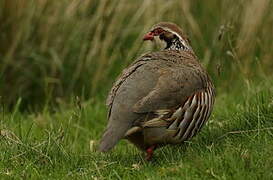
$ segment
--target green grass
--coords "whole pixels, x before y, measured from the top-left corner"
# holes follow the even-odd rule
[[[0,159],[0,172],[1,178],[43,179],[130,179],[159,179],[172,178],[177,179],[181,178],[186,179],[273,179],[272,169],[273,159],[272,155],[273,147],[273,86],[269,83],[250,84],[235,89],[231,92],[221,92],[217,97],[214,111],[210,120],[201,133],[191,141],[179,146],[168,146],[157,150],[154,158],[150,163],[143,160],[142,154],[133,146],[125,141],[121,141],[111,153],[103,154],[94,151],[106,124],[106,109],[101,100],[96,100],[85,102],[60,105],[56,112],[51,112],[46,107],[42,112],[35,114],[19,113],[20,101],[11,113],[6,112],[1,114]]]

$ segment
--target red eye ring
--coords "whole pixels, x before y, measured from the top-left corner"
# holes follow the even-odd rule
[[[161,29],[161,28],[157,28],[159,29],[156,29],[153,31],[155,36],[160,35],[164,30]]]

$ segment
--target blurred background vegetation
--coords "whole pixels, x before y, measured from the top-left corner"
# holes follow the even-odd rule
[[[271,0],[212,0],[208,1],[198,0],[193,1],[187,0],[140,0],[136,1],[116,0],[64,0],[60,1],[42,0],[0,0],[0,94],[2,103],[11,108],[20,98],[24,109],[35,110],[42,106],[68,102],[74,97],[78,96],[82,101],[94,98],[104,99],[113,81],[123,68],[140,55],[153,49],[151,43],[142,43],[142,36],[155,23],[162,21],[171,21],[180,25],[189,35],[194,49],[203,65],[207,68],[213,79],[219,92],[233,90],[236,86],[254,81],[273,81],[272,75],[273,63],[273,43],[272,39],[273,15],[273,4]]]

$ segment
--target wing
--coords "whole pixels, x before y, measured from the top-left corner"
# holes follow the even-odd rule
[[[187,100],[187,98],[194,94],[194,93],[199,91],[205,88],[205,84],[203,82],[202,75],[199,74],[202,73],[201,68],[199,72],[199,70],[193,67],[186,67],[182,68],[181,67],[177,68],[172,68],[166,69],[162,71],[157,83],[155,87],[148,94],[148,95],[143,98],[135,104],[133,108],[135,113],[139,113],[154,112],[158,110],[165,109],[173,109],[180,105]]]

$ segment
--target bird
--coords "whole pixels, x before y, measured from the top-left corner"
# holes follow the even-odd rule
[[[153,26],[149,32],[143,36],[143,41],[153,41],[157,39],[164,42],[165,47],[158,51],[146,53],[135,60],[120,74],[109,93],[106,102],[108,109],[108,123],[101,139],[99,147],[99,152],[107,152],[113,148],[121,139],[126,139],[146,154],[145,159],[151,160],[156,149],[169,144],[181,144],[185,141],[189,140],[197,134],[210,117],[215,101],[215,88],[209,75],[200,63],[191,46],[189,38],[179,26],[171,22],[159,22]]]

